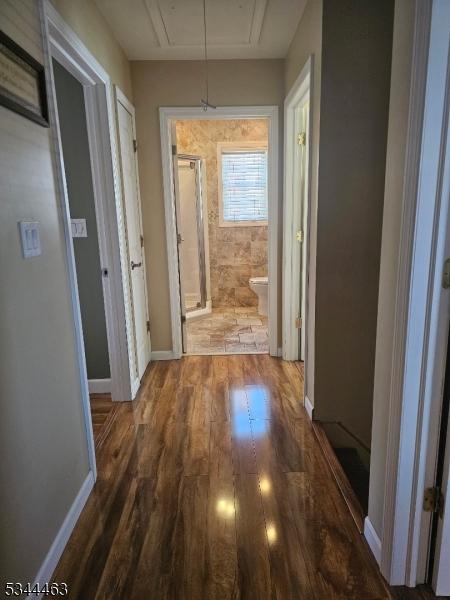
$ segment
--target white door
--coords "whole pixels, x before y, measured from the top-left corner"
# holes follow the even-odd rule
[[[129,312],[128,335],[130,366],[132,377],[133,396],[135,395],[141,379],[150,360],[150,341],[144,248],[137,162],[137,149],[135,127],[134,108],[116,87],[117,99],[117,113],[120,161],[122,181],[123,204],[126,238],[126,249],[128,268],[129,300]]]
[[[308,186],[308,166],[309,128],[309,93],[306,99],[301,103],[298,113],[298,129],[301,143],[298,146],[298,158],[300,166],[299,181],[300,196],[299,200],[301,240],[300,245],[300,290],[299,315],[301,320],[300,335],[300,344],[299,359],[305,361],[306,327],[306,247],[307,249],[306,237],[308,233],[307,228],[307,208]]]

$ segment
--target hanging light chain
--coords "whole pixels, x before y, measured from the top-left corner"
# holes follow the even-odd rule
[[[205,76],[206,100],[201,99],[201,104],[205,112],[207,111],[208,107],[214,109],[217,107],[209,103],[209,76],[207,44],[207,32],[206,9],[206,0],[203,0],[203,14],[204,36],[204,56]]]

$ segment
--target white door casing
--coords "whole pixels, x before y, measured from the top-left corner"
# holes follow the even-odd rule
[[[311,84],[313,57],[310,56],[285,101],[285,150],[283,248],[283,326],[282,355],[285,360],[305,360],[307,341],[306,334],[308,315],[307,289],[308,277],[309,243],[308,229],[310,197],[311,135]],[[302,321],[300,334],[295,322],[299,316]],[[300,234],[302,241],[297,240]]]
[[[116,103],[118,130],[119,152],[122,186],[123,205],[126,245],[126,255],[127,277],[129,288],[129,315],[127,323],[130,363],[130,369],[132,377],[132,392],[134,396],[139,386],[141,379],[150,360],[151,344],[147,324],[149,320],[144,245],[139,186],[134,108],[120,90],[116,86]]]
[[[390,584],[415,586],[426,581],[430,535],[430,513],[423,510],[424,489],[434,485],[445,354],[447,340],[442,335],[442,315],[446,313],[442,300],[442,271],[445,254],[443,240],[447,237],[449,192],[448,185],[448,144],[450,5],[447,0],[418,0],[415,5],[415,28],[404,189],[393,337],[393,356],[389,396],[388,433],[380,565],[381,572]],[[446,584],[450,584],[448,573],[450,547],[444,546],[446,563],[441,573],[447,577]],[[445,596],[450,592],[439,587],[435,576],[434,584]],[[447,521],[442,528],[450,527]],[[444,541],[448,545],[448,533]]]
[[[280,191],[278,181],[278,106],[231,106],[229,107],[218,107],[212,111],[205,112],[201,107],[159,107],[162,159],[167,251],[169,270],[169,282],[172,342],[171,358],[180,358],[182,354],[182,344],[180,298],[180,285],[178,267],[177,235],[174,192],[174,175],[172,167],[172,123],[178,119],[234,119],[267,118],[269,125],[268,163],[269,213],[268,225],[269,245],[268,269],[269,285],[268,319],[269,323],[269,350],[271,356],[280,356],[281,350],[278,346],[278,313],[277,309],[278,295],[278,247],[279,243],[278,220]]]

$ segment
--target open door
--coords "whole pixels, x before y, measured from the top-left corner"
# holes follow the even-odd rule
[[[183,243],[181,217],[180,198],[179,184],[178,163],[177,141],[176,132],[176,124],[174,120],[171,125],[172,154],[173,183],[174,187],[175,209],[177,233],[178,266],[180,299],[181,318],[182,334],[182,348],[184,354],[187,349],[186,311],[185,294],[181,265],[181,244]]]
[[[300,326],[299,347],[299,357],[301,361],[305,361],[306,329],[306,252],[307,219],[308,175],[309,162],[308,157],[309,137],[309,93],[300,105],[297,114],[297,131],[299,132],[298,145],[298,158],[300,165],[298,186],[300,190],[299,203],[299,220],[301,224],[299,239],[300,245],[299,251],[300,275],[299,322]]]
[[[128,271],[126,275],[128,280],[130,313],[128,321],[128,336],[130,367],[132,378],[132,396],[136,394],[141,379],[150,360],[151,347],[150,342],[150,335],[144,247],[137,161],[137,146],[135,128],[134,108],[121,92],[116,87],[116,97],[120,162],[122,181],[123,204],[126,238],[126,250]]]

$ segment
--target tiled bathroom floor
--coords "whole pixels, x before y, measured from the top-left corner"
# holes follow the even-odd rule
[[[214,309],[210,315],[187,323],[187,354],[239,354],[268,353],[269,349],[268,336],[268,319],[258,314],[255,308],[249,307],[229,308]]]

